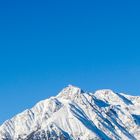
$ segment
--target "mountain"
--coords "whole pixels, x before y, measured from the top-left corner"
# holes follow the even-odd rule
[[[48,99],[38,102],[32,109],[28,109],[3,123],[0,127],[0,140],[140,140],[140,96],[133,96],[127,95],[120,93],[115,93],[111,90],[99,90],[94,93],[86,92],[77,87],[70,85],[62,90],[56,97],[52,97]]]

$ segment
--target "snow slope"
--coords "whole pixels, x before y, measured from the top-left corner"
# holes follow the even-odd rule
[[[99,90],[94,93],[89,93],[85,92],[79,88],[71,85],[62,90],[56,97],[52,97],[48,99],[38,102],[32,109],[28,109],[3,123],[0,127],[0,140],[92,140],[90,139],[99,140],[140,140],[140,96],[131,96],[120,93],[115,93],[110,90]]]

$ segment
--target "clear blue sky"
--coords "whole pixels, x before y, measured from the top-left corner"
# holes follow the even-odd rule
[[[31,0],[1,0],[0,3],[0,123],[25,109],[33,106],[38,101],[57,94],[62,88],[69,84],[75,85],[89,91],[95,91],[96,89],[109,88],[117,92],[123,92],[135,95],[140,95],[140,1],[130,0],[66,0],[42,0],[38,1],[34,0],[30,1]]]

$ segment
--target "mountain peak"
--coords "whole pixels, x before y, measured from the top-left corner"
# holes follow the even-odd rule
[[[114,94],[114,92],[110,89],[102,89],[98,90],[94,93],[99,94],[97,93],[102,94],[106,94],[104,95],[109,94]]]
[[[62,90],[58,95],[58,97],[71,98],[72,98],[85,92],[80,88],[72,85],[69,85],[63,89]]]

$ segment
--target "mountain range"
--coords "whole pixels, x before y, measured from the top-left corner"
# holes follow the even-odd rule
[[[4,122],[0,127],[0,140],[140,140],[140,96],[133,96],[121,93],[116,93],[111,90],[107,89],[99,90],[93,93],[91,92],[86,92],[79,88],[71,85],[61,90],[57,96],[49,98],[39,102],[33,107],[24,111],[21,113],[16,115],[12,118]]]

